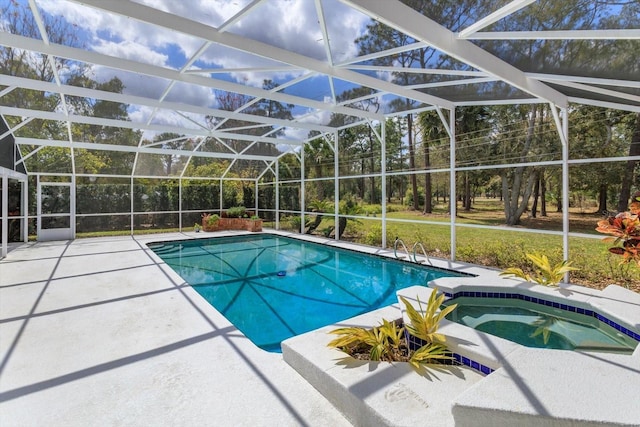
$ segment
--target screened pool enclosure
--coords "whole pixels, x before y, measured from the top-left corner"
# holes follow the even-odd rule
[[[612,195],[637,189],[640,133],[640,2],[579,1],[245,0],[196,1],[2,0],[0,48],[0,170],[2,174],[2,257],[11,241],[70,239],[91,231],[136,233],[151,229],[192,230],[202,215],[241,205],[263,218],[269,227],[341,237],[349,223],[356,221],[378,231],[377,245],[389,246],[393,225],[410,223],[427,235],[435,226],[448,228],[450,258],[456,259],[457,230],[468,227],[556,236],[566,259],[570,250],[570,237],[593,238],[573,229],[569,219],[570,205],[596,187],[616,210]],[[530,208],[527,204],[546,177],[547,196],[562,214],[562,229],[537,230],[460,222],[455,211],[474,191],[505,203],[505,225],[517,225]],[[400,204],[426,211],[429,203],[445,205],[446,218],[392,216]]]

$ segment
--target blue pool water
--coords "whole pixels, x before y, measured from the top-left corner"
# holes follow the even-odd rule
[[[525,301],[488,298],[476,298],[460,297],[448,301],[445,305],[457,303],[457,308],[446,317],[448,319],[484,332],[501,337],[528,347],[571,350],[632,353],[638,342],[610,326],[592,317]]]
[[[430,281],[440,277],[464,275],[453,271],[424,266],[269,234],[254,234],[243,236],[154,243],[148,246],[201,295],[259,347],[269,351],[280,352],[280,342],[284,339],[358,315],[397,302],[395,291],[413,285],[425,285]]]

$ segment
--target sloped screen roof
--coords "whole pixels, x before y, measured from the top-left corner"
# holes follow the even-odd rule
[[[640,112],[640,2],[547,1],[287,0],[232,0],[202,1],[2,0],[0,114],[9,130],[3,133],[1,144],[17,143],[20,163],[30,172],[151,176],[190,176],[194,164],[211,166],[212,177],[236,169],[255,178],[281,155],[300,147],[311,136],[359,122],[381,120],[385,114],[488,103],[549,102],[564,108],[570,101]],[[240,158],[247,167],[234,164]]]

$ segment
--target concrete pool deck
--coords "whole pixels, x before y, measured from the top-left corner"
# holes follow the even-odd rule
[[[246,234],[242,232],[194,233],[190,232],[126,237],[79,239],[74,241],[29,243],[15,247],[0,264],[0,426],[168,425],[340,426],[350,424],[337,409],[277,354],[265,352],[254,345],[145,246],[149,242]],[[452,409],[478,411],[491,406],[480,399],[503,388],[503,374],[496,372],[487,377],[479,377],[471,372],[460,375],[462,369],[455,368],[458,377],[447,375],[446,382],[456,382],[449,391],[445,386],[439,399],[431,401],[437,425],[454,425]],[[627,376],[625,384],[632,386],[621,401],[632,401],[640,385],[640,349],[631,366],[618,360],[604,363],[607,370],[592,377],[610,379],[603,384],[609,389],[600,391],[600,383],[575,392],[595,393],[599,401],[616,400],[615,375],[620,372]],[[344,384],[351,384],[378,404],[389,396],[412,395],[405,390],[412,387],[405,374],[381,375],[386,369],[374,373],[377,379],[366,385],[376,390],[362,389],[364,383],[354,382],[348,369],[341,367]],[[436,266],[482,275],[485,280],[501,280],[497,271],[444,260],[433,260]],[[591,384],[587,371],[582,376],[571,355],[556,364],[550,359],[544,362],[554,370],[570,371],[581,378],[579,389]],[[347,243],[296,235],[300,238],[346,247],[356,246]],[[606,295],[609,305],[623,304],[625,295]],[[388,250],[357,246],[367,252],[391,256]],[[495,416],[488,412],[478,425],[492,425]],[[637,319],[635,309],[629,313],[630,320]],[[637,405],[626,412],[633,414],[640,410]],[[548,384],[538,381],[537,388],[544,389]],[[576,384],[564,384],[570,392]]]
[[[74,241],[29,243],[13,249],[0,265],[0,426],[44,426],[132,425],[177,426],[213,425],[292,426],[343,426],[350,425],[329,402],[282,360],[281,354],[268,353],[256,347],[145,247],[148,242],[196,237],[193,232],[145,236],[79,239]],[[213,237],[200,232],[199,237]]]

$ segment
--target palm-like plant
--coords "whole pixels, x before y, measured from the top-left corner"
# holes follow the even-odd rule
[[[313,220],[307,221],[306,226],[307,227],[306,234],[310,234],[317,229],[317,227],[321,224],[323,217],[323,213],[332,211],[332,205],[329,201],[323,200],[315,200],[311,202],[310,201],[309,206],[314,213],[315,211],[315,216]]]
[[[455,304],[440,310],[439,309],[445,299],[444,295],[437,296],[434,289],[424,311],[418,298],[419,311],[414,308],[406,298],[399,297],[406,307],[410,323],[405,324],[403,328],[392,322],[383,319],[382,325],[369,329],[357,327],[338,328],[328,333],[340,336],[332,341],[327,346],[341,349],[349,354],[360,348],[365,348],[369,350],[369,358],[373,361],[388,361],[407,360],[406,356],[402,359],[401,352],[402,340],[405,330],[416,337],[421,339],[426,343],[417,350],[411,353],[408,362],[416,368],[420,368],[420,364],[451,358],[445,345],[445,336],[437,332],[440,322],[445,316],[456,308]]]
[[[420,363],[425,363],[434,360],[451,358],[447,353],[447,349],[444,344],[446,340],[445,336],[437,332],[442,319],[456,308],[458,304],[453,304],[440,310],[440,308],[445,299],[445,294],[437,295],[435,289],[431,294],[424,310],[418,297],[417,299],[419,311],[415,309],[411,303],[405,298],[401,296],[400,298],[402,302],[406,307],[407,313],[410,323],[405,326],[406,330],[412,335],[424,341],[426,343],[413,353],[409,361],[414,367],[418,368]]]
[[[509,267],[499,274],[502,276],[514,276],[528,281],[537,283],[546,286],[556,286],[560,283],[567,272],[579,270],[580,269],[570,266],[571,262],[565,260],[558,264],[552,266],[547,256],[535,253],[533,254],[526,254],[527,258],[535,264],[536,270],[533,274],[525,273],[521,268],[515,267]]]
[[[370,350],[370,360],[375,361],[385,360],[386,361],[392,361],[394,352],[399,350],[402,335],[401,328],[397,327],[395,322],[389,322],[383,318],[383,325],[369,329],[355,327],[339,328],[329,332],[331,334],[339,335],[339,337],[331,341],[328,346],[347,350],[357,348],[361,346],[367,346]]]

